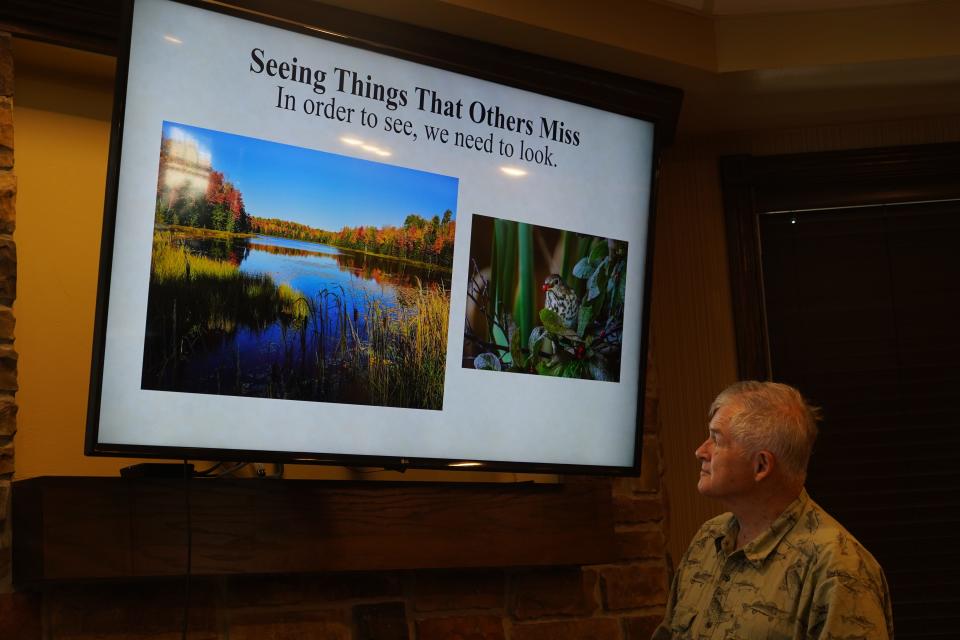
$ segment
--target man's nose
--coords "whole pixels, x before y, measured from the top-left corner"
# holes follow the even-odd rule
[[[696,449],[694,453],[695,457],[699,460],[707,460],[708,456],[709,439],[707,439]]]

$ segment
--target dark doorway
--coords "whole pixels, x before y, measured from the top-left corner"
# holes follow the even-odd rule
[[[789,190],[762,186],[773,175],[789,180],[776,164],[786,157],[773,158],[776,171],[765,175],[757,169],[770,158],[739,158],[726,162],[724,179],[741,364],[741,377],[769,378],[795,385],[824,410],[825,418],[811,465],[807,486],[812,496],[849,529],[879,560],[890,582],[897,638],[955,638],[960,627],[960,544],[960,376],[960,202],[939,179],[929,181],[927,192],[940,198],[920,198],[917,179],[897,198],[895,181],[888,175],[871,188],[863,156],[856,165],[861,179],[844,181],[839,154],[807,154],[786,159],[824,162],[823,183],[796,180],[792,207]]]

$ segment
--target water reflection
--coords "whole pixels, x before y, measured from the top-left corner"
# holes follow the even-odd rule
[[[361,286],[365,291],[382,293],[390,300],[395,300],[395,293],[389,290],[394,287],[413,287],[436,282],[449,291],[451,270],[418,263],[305,241],[265,236],[246,238],[230,238],[181,236],[182,241],[196,254],[230,262],[248,273],[268,273],[278,283],[286,283],[311,296],[322,290],[340,285],[362,285],[362,281],[368,281],[368,286]]]

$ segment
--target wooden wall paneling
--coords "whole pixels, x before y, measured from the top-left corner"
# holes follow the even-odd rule
[[[561,485],[509,484],[462,484],[195,479],[189,482],[193,573],[200,575],[291,573],[302,572],[594,564],[616,561],[617,554],[609,480],[572,482]],[[64,580],[149,577],[179,575],[185,571],[187,546],[187,481],[105,478],[44,477],[14,482],[14,582],[19,587]]]
[[[711,146],[678,144],[665,152],[658,202],[654,280],[652,293],[651,330],[660,379],[661,435],[665,484],[670,505],[668,549],[673,559],[678,560],[703,521],[719,513],[719,505],[703,498],[695,491],[698,465],[693,452],[706,436],[706,411],[717,392],[736,379],[734,340],[720,190],[716,166],[716,149]]]

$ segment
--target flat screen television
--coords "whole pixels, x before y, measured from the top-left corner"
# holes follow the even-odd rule
[[[650,83],[308,2],[285,4],[288,16],[268,17],[225,5],[161,0],[130,2],[118,65],[86,444],[87,454],[376,466],[613,474],[639,470],[652,240],[652,206],[659,148],[672,136],[681,92]]]

